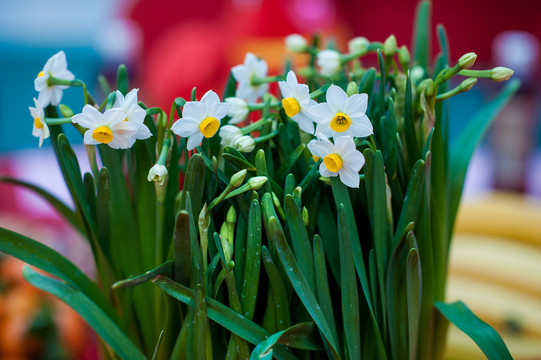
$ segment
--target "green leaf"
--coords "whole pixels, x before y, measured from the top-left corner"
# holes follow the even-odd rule
[[[109,242],[110,244],[110,214],[111,210],[110,201],[110,190],[109,173],[106,167],[100,169],[98,177],[96,203],[96,214],[97,238],[101,248],[108,259],[110,259]]]
[[[459,301],[451,304],[446,304],[442,302],[436,302],[434,305],[440,313],[467,335],[475,342],[487,357],[488,360],[512,360],[513,358],[499,334],[489,325],[473,314],[463,302]]]
[[[0,181],[2,182],[9,183],[23,187],[34,192],[42,197],[52,206],[69,222],[79,231],[84,232],[84,226],[80,217],[71,209],[61,201],[57,198],[42,188],[32,184],[24,181],[11,178],[10,177],[0,176]]]
[[[277,169],[274,177],[277,181],[284,180],[286,175],[290,170],[291,168],[299,158],[304,150],[305,150],[306,146],[305,144],[301,144],[294,150],[288,154],[283,154],[286,156],[281,166]]]
[[[431,6],[430,1],[419,1],[416,12],[413,42],[413,52],[414,64],[421,66],[426,69],[428,69],[429,57],[431,53],[430,48],[431,41],[430,36],[430,16]]]
[[[317,350],[313,347],[318,347],[318,351],[322,348],[317,345],[313,337],[317,336],[317,331],[313,323],[300,323],[278,332],[270,336],[264,341],[260,343],[254,348],[250,357],[250,360],[265,359],[271,360],[273,355],[273,347],[279,343],[289,346],[289,338],[297,339],[307,339],[310,346],[310,350]]]
[[[414,121],[413,110],[413,98],[411,82],[411,78],[408,71],[407,79],[406,83],[404,107],[404,130],[406,146],[408,170],[412,167],[415,162],[420,158],[420,154],[421,150],[419,144],[421,143],[417,137],[416,125]]]
[[[272,304],[268,303],[267,306],[271,306],[274,316],[269,321],[274,324],[273,328],[278,329],[282,329],[290,326],[291,320],[288,297],[285,284],[267,248],[263,245],[262,250],[262,256],[263,264],[269,280],[269,298],[272,302]]]
[[[124,95],[126,95],[128,91],[128,80],[129,82],[127,68],[124,64],[120,64],[118,68],[117,73],[117,89]]]
[[[112,285],[113,289],[127,287],[133,287],[139,285],[148,281],[160,275],[173,276],[173,269],[174,261],[170,260],[162,264],[156,268],[148,271],[146,273],[123,280],[117,282]]]
[[[86,296],[95,303],[111,318],[116,322],[119,320],[116,312],[98,287],[81,271],[76,266],[63,256],[54,250],[36,241],[19,234],[0,227],[0,251],[4,252],[53,275],[65,281],[82,292]]]
[[[343,204],[338,205],[338,236],[340,251],[341,295],[342,311],[344,330],[346,354],[348,359],[361,359],[361,345],[360,322],[359,304],[357,282],[353,258],[347,221]]]
[[[190,218],[186,210],[182,210],[177,214],[174,231],[173,246],[174,270],[174,278],[176,282],[185,285],[189,284],[191,273],[191,263],[187,254],[191,254],[190,222]]]
[[[249,264],[244,269],[244,274],[241,293],[241,305],[246,317],[253,320],[256,303],[259,283],[261,260],[262,233],[261,214],[261,209],[258,201],[254,199],[251,203],[248,218],[248,222],[245,264]]]
[[[407,256],[406,271],[407,310],[408,312],[408,330],[409,352],[409,360],[415,360],[417,355],[417,349],[419,329],[419,324],[421,308],[422,285],[421,272],[421,265],[419,255],[417,249],[410,249]]]
[[[63,282],[45,276],[36,272],[29,267],[23,268],[23,275],[28,282],[38,288],[54,295],[74,309],[111,348],[117,353],[120,358],[129,360],[136,359],[146,359],[145,357],[127,336],[123,333],[115,322],[109,318],[105,312],[97,305],[80,291],[73,287]]]
[[[520,80],[511,80],[501,91],[498,96],[485,106],[468,124],[451,147],[450,152],[450,224],[453,226],[461,195],[467,168],[473,152],[492,123],[497,115],[520,86]]]
[[[270,334],[258,325],[226,306],[211,298],[206,297],[207,309],[208,317],[231,332],[255,345],[265,340]],[[194,298],[194,291],[184,286],[177,283],[166,277],[160,276],[152,281],[161,288],[168,294],[193,308],[195,307]],[[278,347],[274,349],[274,356],[279,359],[296,359],[289,351],[282,347]],[[296,343],[290,341],[290,347],[297,347]]]

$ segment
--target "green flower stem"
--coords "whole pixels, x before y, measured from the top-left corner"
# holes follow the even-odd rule
[[[440,101],[446,99],[447,99],[453,96],[467,91],[470,90],[477,81],[477,78],[472,77],[465,80],[460,84],[456,87],[442,94],[437,95],[435,99],[437,100],[435,101]]]
[[[340,56],[340,62],[342,65],[350,61],[363,56],[370,52],[374,52],[378,50],[383,48],[383,44],[377,42],[373,42],[375,43],[372,43],[365,49],[352,53],[345,54]]]
[[[267,123],[267,122],[271,120],[265,119],[261,119],[241,129],[243,135],[245,135],[257,130]]]
[[[84,96],[84,100],[85,104],[95,105],[95,102],[91,95],[89,94],[85,83],[82,81],[78,79],[71,80],[66,80],[57,78],[50,76],[47,80],[47,85],[50,86],[57,85],[66,86],[81,87],[83,88]]]
[[[165,210],[164,205],[166,189],[165,185],[160,185],[155,181],[156,203],[156,234],[155,261],[157,266],[163,262],[163,256],[162,252],[163,244],[163,230],[164,226]],[[166,161],[171,145],[171,140],[169,137],[164,141],[157,163],[165,166]]]
[[[255,86],[267,83],[273,83],[271,82],[281,81],[285,80],[285,75],[278,75],[276,76],[261,77],[253,76],[250,79],[250,84],[251,86]]]
[[[461,72],[461,69],[458,65],[453,66],[455,67],[442,69],[438,75],[435,80],[435,85],[438,86],[442,84],[458,73]],[[463,71],[468,71],[466,70],[462,70]]]
[[[95,179],[99,179],[98,178],[99,171],[96,158],[96,146],[94,145],[90,145],[84,144],[85,148],[91,168],[92,173]]]
[[[70,123],[72,122],[71,118],[45,118],[45,121],[48,126],[65,124]]]
[[[314,99],[320,96],[321,95],[325,94],[327,90],[330,86],[330,84],[326,84],[324,85],[318,89],[310,93],[309,95],[311,99]]]
[[[485,78],[492,79],[492,70],[477,70],[463,69],[458,72],[459,75],[471,77],[480,78]]]
[[[255,144],[257,145],[261,143],[271,139],[278,135],[279,133],[280,132],[276,131],[269,134],[262,136],[261,136],[257,138],[253,140],[255,140]]]

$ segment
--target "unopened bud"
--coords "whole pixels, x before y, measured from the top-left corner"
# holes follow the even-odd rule
[[[261,188],[267,181],[268,180],[267,177],[263,176],[255,176],[257,177],[253,177],[248,180],[248,184],[249,184],[251,189],[253,190],[257,190]]]
[[[471,52],[462,56],[458,61],[458,66],[462,69],[467,69],[473,66],[477,58],[477,54],[473,52]]]
[[[307,42],[305,38],[299,34],[291,34],[285,38],[285,42],[286,46],[287,49],[293,52],[302,52],[306,51],[307,47]]]
[[[365,53],[368,49],[369,44],[370,44],[367,38],[363,37],[355,37],[348,42],[348,48],[350,53]]]
[[[358,86],[356,82],[353,81],[348,84],[346,92],[348,96],[355,95],[353,94],[358,94]]]
[[[63,117],[66,118],[70,118],[74,116],[74,114],[72,110],[67,106],[63,104],[60,104],[59,107],[60,112]]]
[[[461,83],[459,86],[461,92],[465,92],[470,90],[475,84],[477,82],[477,78],[474,78],[470,77],[461,82]]]
[[[497,67],[493,69],[492,70],[492,80],[498,82],[507,80],[513,75],[514,71],[508,68],[504,67]]]
[[[228,211],[228,212],[226,216],[226,222],[229,223],[235,224],[237,219],[236,213],[234,208],[235,207],[231,206]]]
[[[383,47],[383,54],[387,57],[393,57],[397,50],[397,43],[396,38],[394,35],[390,35],[385,41]]]
[[[404,44],[398,51],[398,58],[401,65],[404,71],[409,68],[409,66],[411,59],[410,54],[408,49]]]
[[[230,181],[230,185],[235,188],[239,187],[242,183],[243,182],[247,172],[246,168],[236,173],[231,177]]]
[[[304,225],[307,227],[309,223],[309,213],[306,207],[303,207],[302,212],[302,217]]]
[[[252,152],[255,148],[255,141],[251,136],[245,135],[246,136],[242,136],[235,141],[237,141],[236,148],[241,152],[247,153]]]

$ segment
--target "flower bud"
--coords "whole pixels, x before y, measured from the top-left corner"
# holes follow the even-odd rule
[[[317,55],[317,64],[320,68],[321,74],[324,75],[332,75],[336,73],[340,70],[341,66],[340,61],[340,55],[337,51],[333,50],[322,50]]]
[[[425,75],[425,70],[420,66],[414,66],[411,70],[409,74],[412,81],[412,83],[417,83],[423,79]]]
[[[305,226],[308,226],[309,222],[309,213],[306,207],[303,207],[302,212],[302,216],[303,222]]]
[[[63,117],[66,118],[70,118],[74,116],[74,114],[72,110],[67,106],[63,104],[60,104],[59,107],[60,112]]]
[[[349,96],[356,94],[358,94],[358,86],[356,82],[353,81],[349,83],[346,90],[346,94]]]
[[[364,53],[368,50],[369,42],[367,38],[363,37],[355,37],[348,42],[348,48],[350,53]]]
[[[473,66],[477,58],[477,54],[473,52],[471,52],[462,56],[458,61],[458,66],[462,69],[467,69]]]
[[[477,82],[477,78],[470,77],[461,82],[461,83],[459,86],[461,92],[465,92],[470,90],[475,84]]]
[[[236,146],[240,152],[248,153],[254,150],[255,148],[255,140],[250,136],[246,135],[241,137],[237,139],[237,146]]]
[[[393,57],[397,50],[397,43],[396,38],[394,35],[390,35],[385,41],[383,47],[383,54],[387,57]]]
[[[229,124],[236,124],[245,120],[249,112],[248,105],[246,101],[240,98],[236,97],[225,98],[226,103],[230,104],[229,110],[227,115],[231,117]]]
[[[235,224],[237,220],[237,218],[235,210],[233,206],[231,206],[228,211],[226,217],[226,222],[229,223]]]
[[[159,164],[155,164],[149,171],[148,175],[147,177],[148,181],[153,181],[157,183],[159,184],[157,185],[163,186],[165,182],[168,172],[167,168],[163,165]]]
[[[504,67],[497,67],[492,69],[492,80],[498,82],[502,81],[507,80],[513,75],[514,71],[508,68]]]
[[[219,135],[221,139],[221,145],[226,146],[233,146],[235,145],[239,138],[243,136],[242,131],[241,129],[235,126],[231,125],[226,125],[221,127],[219,131]]]
[[[247,170],[245,169],[242,170],[232,175],[231,179],[230,180],[230,185],[234,188],[236,188],[240,186],[244,180],[245,176],[246,176]]]
[[[249,179],[248,182],[249,185],[252,190],[257,190],[259,189],[267,182],[268,178],[264,176],[257,176]]]
[[[286,47],[289,51],[296,52],[302,52],[306,51],[307,47],[307,43],[306,39],[302,36],[298,34],[292,34],[287,36],[286,35],[285,42]]]
[[[408,49],[404,44],[398,51],[398,58],[401,65],[404,71],[409,68],[409,66],[411,59],[410,54]]]

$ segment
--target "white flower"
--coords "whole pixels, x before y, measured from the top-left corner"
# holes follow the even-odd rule
[[[299,34],[292,34],[287,36],[286,36],[285,40],[286,48],[291,51],[294,52],[304,52],[307,48],[307,42],[305,38]]]
[[[255,148],[255,140],[250,136],[246,135],[239,138],[235,147],[237,149],[241,152],[247,153],[252,152]]]
[[[191,150],[200,144],[203,138],[210,138],[216,133],[220,126],[220,120],[227,115],[230,105],[226,103],[221,102],[217,94],[210,89],[202,98],[201,101],[190,101],[185,104],[182,114],[183,117],[174,123],[171,129],[175,134],[184,137],[189,137],[187,144],[187,149]]]
[[[153,135],[145,124],[144,126],[144,120],[146,116],[146,111],[138,105],[137,95],[138,89],[133,89],[124,97],[120,91],[116,90],[116,99],[113,108],[117,108],[122,109],[125,115],[124,121],[134,124],[137,128],[137,132],[135,135],[135,139],[146,139]]]
[[[282,94],[284,98],[281,102],[286,113],[290,118],[298,123],[300,129],[308,133],[313,134],[314,132],[314,128],[312,118],[310,112],[311,108],[317,104],[314,100],[310,99],[309,90],[308,86],[305,84],[299,84],[294,72],[290,70],[287,75],[286,81],[279,81],[278,83]]]
[[[89,104],[85,105],[81,114],[73,115],[72,122],[78,124],[83,127],[88,129],[84,135],[84,143],[90,145],[96,145],[101,143],[106,144],[115,149],[122,148],[130,148],[134,143],[136,139],[137,127],[132,123],[125,121],[125,113],[120,109],[110,109],[102,114],[97,109]]]
[[[35,108],[29,106],[30,113],[34,120],[33,130],[32,131],[32,135],[39,138],[39,147],[41,147],[44,139],[49,138],[50,134],[48,127],[45,121],[45,119],[43,107],[39,101],[34,98]]]
[[[337,51],[331,50],[322,50],[317,55],[317,64],[321,69],[321,75],[332,75],[336,73],[340,70],[341,66],[340,61],[340,55]]]
[[[226,125],[221,127],[219,131],[219,135],[221,139],[221,145],[226,146],[232,146],[236,143],[239,138],[243,136],[242,130],[239,128],[235,126],[231,125]]]
[[[319,140],[313,140],[308,144],[308,148],[313,155],[317,157],[323,158],[319,171],[322,176],[329,177],[339,176],[341,181],[348,187],[359,188],[359,172],[365,162],[364,157],[361,152],[357,150],[353,139],[347,136],[338,137],[334,139],[334,144],[323,136],[318,134]]]
[[[266,77],[268,68],[267,63],[263,60],[259,60],[253,53],[247,53],[243,64],[232,67],[232,74],[238,83],[238,87],[236,90],[236,96],[246,100],[251,103],[253,103],[260,97],[268,91],[268,84],[264,83],[259,85],[252,85],[251,81],[253,76],[261,78]]]
[[[224,99],[230,106],[230,107],[227,115],[231,117],[228,124],[236,124],[245,120],[249,112],[248,103],[244,100],[240,98],[236,97],[232,97]]]
[[[163,186],[167,177],[168,173],[168,172],[167,168],[163,165],[157,163],[150,169],[147,177],[148,181],[152,181],[156,182],[161,186]]]
[[[67,63],[65,54],[62,50],[48,59],[43,69],[38,75],[36,79],[34,80],[35,90],[39,92],[38,100],[42,105],[44,107],[50,104],[56,106],[60,103],[62,96],[62,91],[68,88],[68,86],[60,85],[48,85],[47,80],[51,77],[69,81],[73,80],[75,77],[67,68]]]
[[[368,39],[365,37],[355,37],[348,42],[348,48],[350,53],[357,53],[364,52],[368,49],[369,43]]]
[[[348,97],[345,91],[335,85],[331,85],[327,91],[326,95],[327,103],[321,103],[316,105],[311,109],[311,113],[317,125],[316,132],[321,133],[328,138],[338,136],[367,137],[373,133],[373,128],[371,122],[365,114],[367,108],[368,94],[354,94]]]

